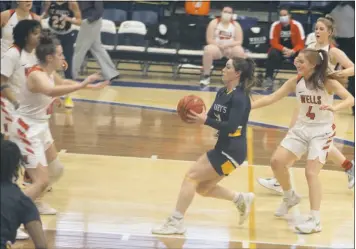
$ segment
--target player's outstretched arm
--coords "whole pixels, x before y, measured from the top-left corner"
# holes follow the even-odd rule
[[[295,76],[284,83],[283,86],[273,93],[269,95],[256,100],[251,103],[251,109],[255,109],[270,105],[276,102],[286,96],[295,91],[296,86],[297,82],[297,76]]]

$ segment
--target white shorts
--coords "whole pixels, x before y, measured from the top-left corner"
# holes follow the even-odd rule
[[[14,108],[12,104],[6,99],[4,97],[0,97],[1,105],[1,133],[8,137],[9,133],[10,126],[13,120],[13,116]]]
[[[307,151],[308,153],[307,160],[314,160],[317,158],[319,158],[320,163],[325,164],[328,153],[330,150],[333,143],[333,138],[336,134],[335,128],[336,128],[334,124],[327,124],[313,125],[302,123],[296,123],[294,127],[289,130],[285,138],[281,141],[281,146],[290,151],[294,154],[300,159]]]
[[[41,121],[29,119],[22,117],[14,117],[12,125],[10,127],[10,134],[9,139],[14,142],[18,145],[25,160],[25,168],[36,168],[39,164],[43,166],[48,166],[46,157],[45,152],[53,143],[53,139],[50,131],[48,121]]]

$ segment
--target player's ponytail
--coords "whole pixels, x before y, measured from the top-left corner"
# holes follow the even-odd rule
[[[23,163],[23,158],[20,151],[19,147],[14,143],[8,140],[4,140],[2,137],[1,142],[1,168],[0,181],[3,182],[11,182],[18,179],[19,166]]]
[[[257,78],[255,76],[255,71],[256,65],[254,61],[252,59],[248,58],[244,59],[245,58],[241,58],[237,57],[239,58],[233,58],[233,64],[235,71],[239,71],[241,72],[240,77],[240,85],[244,91],[248,94],[250,93],[251,89],[255,86],[257,82]]]
[[[46,58],[49,55],[54,55],[56,52],[56,47],[60,45],[61,44],[60,42],[54,35],[47,31],[42,31],[40,38],[39,44],[36,49],[36,55],[38,59],[42,64],[46,64],[47,63]]]

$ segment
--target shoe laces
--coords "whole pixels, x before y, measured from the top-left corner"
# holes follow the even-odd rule
[[[163,226],[163,228],[167,228],[171,226],[175,226],[176,222],[176,221],[177,220],[172,217],[168,217],[166,221]]]
[[[246,210],[246,205],[244,199],[240,201],[239,201],[236,203],[237,205],[238,210],[240,211],[240,215],[244,215],[244,214]]]

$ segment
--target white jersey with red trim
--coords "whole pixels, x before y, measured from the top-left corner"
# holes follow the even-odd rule
[[[328,124],[332,125],[334,120],[334,116],[332,112],[327,110],[320,110],[321,105],[333,105],[333,95],[328,93],[325,89],[323,90],[318,89],[316,90],[309,90],[306,85],[304,78],[303,77],[299,79],[296,88],[296,94],[300,107],[299,115],[297,122],[300,121],[303,123],[312,124]]]
[[[52,112],[52,108],[55,98],[47,96],[42,93],[34,93],[29,90],[26,83],[21,88],[19,100],[19,104],[20,103],[19,107],[16,111],[16,116],[18,116],[36,120],[42,120],[40,121],[48,120],[51,116]],[[44,71],[37,65],[30,68],[26,69],[26,76],[35,71]],[[51,87],[55,85],[53,76],[49,76],[46,74],[48,78],[48,83]]]
[[[13,9],[9,10],[10,13],[10,17],[7,23],[2,27],[1,34],[1,55],[2,55],[12,46],[13,42],[13,30],[19,21],[16,11]],[[26,19],[33,19],[33,13],[30,13]]]
[[[25,84],[26,80],[25,72],[25,68],[31,67],[37,64],[38,61],[34,53],[29,53],[24,50],[21,51],[18,47],[14,45],[7,50],[1,59],[1,75],[8,77],[8,84],[10,88],[15,95],[16,99],[18,99],[20,91],[21,86]]]
[[[313,43],[308,46],[308,48],[310,48],[318,50],[323,50],[327,52],[328,54],[328,68],[330,72],[333,72],[340,69],[338,62],[337,64],[333,64],[333,62],[331,60],[330,54],[329,52],[331,48],[335,47],[334,45],[330,45],[330,44],[323,46],[321,46],[317,43]]]
[[[218,22],[214,32],[214,37],[216,42],[220,45],[225,45],[230,43],[234,41],[235,40],[236,32],[236,28],[233,21],[229,22],[229,24],[227,28],[226,29],[218,17]]]

